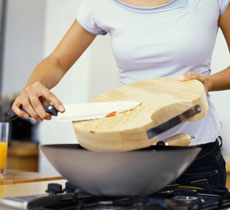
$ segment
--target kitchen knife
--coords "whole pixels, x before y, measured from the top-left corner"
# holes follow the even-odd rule
[[[98,102],[90,103],[68,104],[64,104],[65,110],[66,111],[62,113],[57,110],[52,104],[46,105],[44,105],[44,107],[45,111],[51,115],[56,116],[57,121],[60,122],[67,122],[76,121],[89,120],[94,119],[101,118],[111,115],[109,114],[114,114],[122,112],[135,108],[138,104],[139,106],[140,102],[132,101],[114,101],[112,102]],[[12,109],[10,109],[8,115],[9,113],[10,118],[14,120],[15,119],[19,117],[14,113]],[[23,107],[20,108],[24,111],[25,111]]]

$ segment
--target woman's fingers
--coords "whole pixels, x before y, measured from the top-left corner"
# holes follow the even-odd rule
[[[204,83],[205,77],[204,75],[198,73],[192,72],[188,72],[184,74],[185,75],[180,76],[179,80],[182,81],[186,81],[194,79],[196,79],[203,83]]]
[[[53,103],[57,110],[61,111],[62,112],[64,111],[64,107],[60,100],[48,89],[45,86],[38,82],[35,83],[24,88],[20,94],[16,99],[12,106],[12,109],[18,116],[22,118],[26,118],[31,117],[40,122],[44,120],[45,119],[50,121],[51,117],[45,110],[43,106],[44,102]],[[21,110],[22,106],[25,111]]]
[[[22,102],[22,106],[31,117],[40,122],[48,116],[46,115],[48,115],[44,109],[42,104],[40,100],[39,99],[38,93],[34,87],[33,85],[31,86],[27,86],[24,90],[24,92],[20,95],[24,95],[27,96]]]
[[[36,89],[39,95],[40,98],[40,96],[44,97],[44,98],[52,103],[58,111],[63,112],[65,111],[64,107],[61,101],[50,91],[44,86],[42,85],[38,85],[40,86],[36,86]]]
[[[37,112],[36,114],[36,112],[28,99],[26,99],[21,102],[20,97],[21,96],[17,97],[17,98],[13,104],[12,109],[16,114],[18,116],[21,118],[27,118],[31,117],[40,122],[42,121],[42,119],[39,115]],[[23,106],[23,110],[22,108]]]
[[[35,119],[39,121],[41,121],[46,118],[48,114],[45,110],[36,93],[35,93],[30,96],[30,105],[32,106],[26,106],[24,107],[29,114]]]
[[[49,98],[49,100],[59,112],[64,112],[65,110],[64,106],[61,102],[53,93],[49,92],[45,92],[47,91],[43,92],[42,93],[45,98]]]
[[[16,99],[12,106],[12,109],[17,115],[18,116],[21,118],[29,118],[30,117],[27,112],[24,111],[20,109],[21,104],[17,102],[17,99]]]
[[[188,72],[186,73],[178,78],[180,79],[178,80],[182,81],[186,81],[194,79],[198,80],[203,83],[204,87],[206,92],[208,92],[207,83],[207,76],[205,76],[199,73],[193,72]]]

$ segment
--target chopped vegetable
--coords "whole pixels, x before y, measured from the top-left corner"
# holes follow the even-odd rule
[[[115,111],[110,113],[105,116],[106,118],[116,116],[117,112]]]

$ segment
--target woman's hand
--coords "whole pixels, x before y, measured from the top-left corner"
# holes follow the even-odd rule
[[[180,79],[178,80],[182,81],[186,81],[194,79],[198,80],[203,83],[206,93],[208,93],[209,89],[210,91],[208,81],[208,76],[204,76],[203,74],[192,72],[188,72],[186,73],[178,78]]]
[[[63,112],[64,112],[64,107],[60,100],[47,88],[41,83],[39,82],[35,82],[35,83],[28,85],[23,89],[18,97],[17,97],[12,106],[12,110],[20,117],[23,118],[27,118],[31,117],[40,122],[44,120],[44,119],[49,120],[51,119],[51,115],[48,114],[45,110],[43,106],[43,105],[53,103],[53,104],[58,111]],[[26,111],[22,111],[20,108],[22,105],[25,110]]]

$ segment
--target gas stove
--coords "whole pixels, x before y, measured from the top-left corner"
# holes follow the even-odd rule
[[[90,195],[81,191],[81,190],[75,187],[68,182],[66,182],[64,190],[61,185],[54,183],[48,185],[46,192],[46,194],[35,195],[31,196],[16,197],[2,198],[2,202],[0,205],[0,209],[13,210],[21,209],[28,210],[101,210],[174,210],[195,210],[230,209],[230,194],[227,188],[204,185],[195,185],[181,186],[177,184],[172,184],[158,192],[147,196],[110,197]]]

